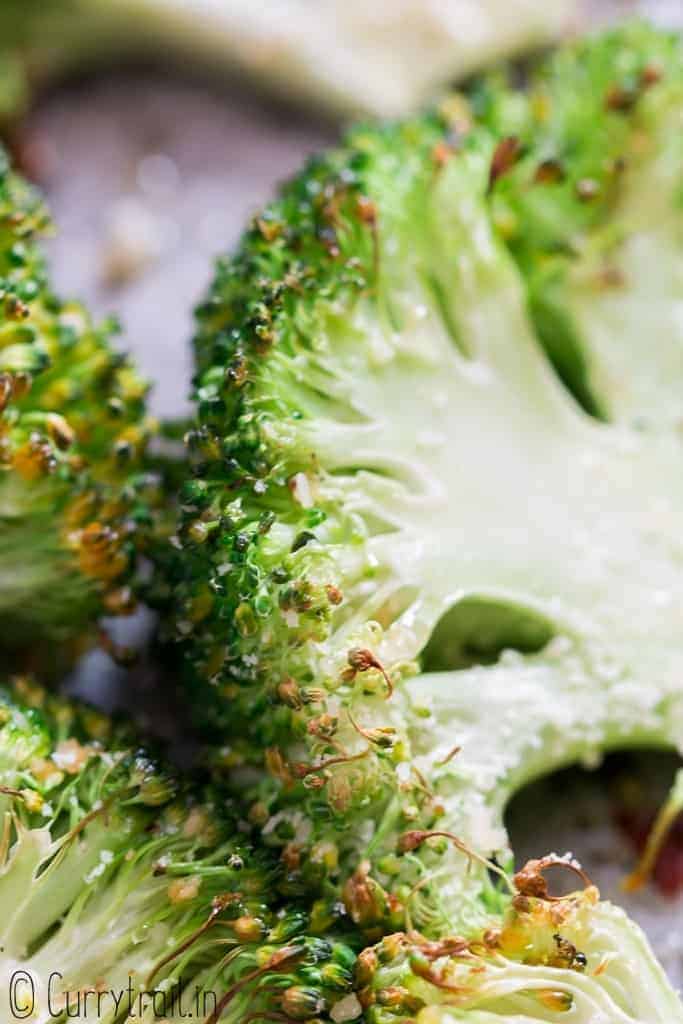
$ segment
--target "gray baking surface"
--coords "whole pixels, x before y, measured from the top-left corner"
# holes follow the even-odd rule
[[[191,310],[209,280],[212,256],[233,246],[250,214],[271,195],[277,182],[296,170],[306,155],[336,139],[337,127],[267,103],[240,87],[222,86],[155,69],[110,72],[66,85],[41,99],[22,135],[23,150],[48,194],[60,233],[49,245],[58,289],[84,297],[99,315],[116,309],[125,327],[123,341],[155,384],[151,406],[160,417],[177,417],[188,413],[189,349]],[[633,862],[633,853],[612,820],[611,771],[576,772],[532,786],[513,802],[508,819],[519,858],[572,849],[605,894],[617,900],[643,925],[671,977],[683,984],[683,900],[666,900],[651,887],[635,897],[620,892],[620,881]],[[89,655],[69,682],[69,688],[106,706],[132,709],[142,724],[171,739],[180,757],[187,757],[193,746],[184,735],[179,739],[173,707],[167,692],[172,683],[158,667],[148,664],[130,674],[113,667],[103,654]],[[592,6],[592,16],[641,9],[665,22],[683,21],[683,0],[656,0],[646,4],[599,3]],[[149,619],[143,615],[131,627],[142,637],[149,631]],[[657,766],[657,775],[673,778],[675,760]],[[646,760],[642,776],[649,780],[651,764]]]

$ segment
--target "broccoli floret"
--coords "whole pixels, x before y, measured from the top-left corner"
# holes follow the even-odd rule
[[[395,115],[413,111],[455,78],[470,74],[488,61],[539,46],[559,35],[577,12],[577,0],[560,0],[541,6],[534,0],[490,0],[473,8],[470,2],[427,6],[419,0],[378,0],[370,7],[358,0],[325,0],[312,14],[308,0],[266,0],[256,5],[247,0],[227,4],[220,0],[54,0],[48,6],[41,0],[4,0],[0,14],[0,47],[25,58],[33,74],[44,77],[67,66],[99,62],[105,54],[149,53],[164,45],[166,55],[210,63],[212,68],[240,69],[262,85],[337,113]]]
[[[539,896],[539,863],[526,868],[519,885],[528,887],[532,895],[518,894],[501,922],[474,940],[451,937],[433,943],[406,934],[392,935],[360,954],[356,974],[357,993],[368,1024],[392,1024],[398,1019],[409,1019],[421,1024],[450,1024],[461,1020],[473,1024],[526,1024],[570,1020],[585,1024],[601,1021],[629,1024],[683,1020],[680,1000],[668,984],[641,931],[616,907],[599,901],[594,887],[554,900]]]
[[[673,70],[680,59],[680,37],[662,34],[643,43],[648,30],[634,24],[603,40],[601,48],[587,42],[576,54],[559,51],[547,72],[537,76],[523,119],[492,91],[483,90],[478,98],[482,111],[517,149],[512,165],[496,184],[492,207],[494,220],[524,273],[535,328],[561,375],[585,407],[609,421],[626,422],[636,428],[675,430],[680,426],[683,409],[677,375],[681,359],[681,209],[683,202],[683,134],[681,130],[683,78]],[[642,359],[644,328],[657,346],[657,359]],[[594,122],[600,126],[594,134],[585,128]]]
[[[683,505],[680,436],[670,414],[658,419],[655,390],[640,391],[642,373],[665,377],[673,403],[680,374],[681,320],[676,288],[641,285],[628,330],[628,360],[610,339],[625,389],[639,390],[639,399],[618,402],[596,372],[586,374],[586,388],[604,421],[588,415],[545,357],[554,322],[570,325],[584,364],[603,365],[603,291],[584,302],[573,292],[573,251],[580,264],[592,239],[611,237],[615,259],[646,241],[647,258],[667,282],[681,269],[680,173],[669,131],[683,80],[680,40],[637,24],[566,50],[528,93],[483,88],[468,102],[455,96],[434,113],[402,123],[357,128],[340,149],[315,160],[252,225],[234,259],[224,260],[198,316],[195,389],[199,421],[187,440],[193,472],[183,490],[170,590],[189,689],[208,728],[229,738],[219,755],[242,787],[251,765],[264,765],[270,777],[254,790],[253,816],[271,843],[299,834],[299,857],[324,863],[356,925],[369,937],[410,924],[437,939],[455,932],[473,938],[504,912],[511,898],[491,880],[482,858],[511,863],[502,814],[509,795],[533,778],[574,761],[595,763],[606,749],[635,745],[681,746],[679,610],[683,593],[678,523]],[[556,292],[542,330],[537,298],[546,253],[540,223],[550,225],[549,262],[561,260]],[[585,174],[609,177],[609,196],[589,200]],[[456,836],[406,846],[405,836],[416,831]],[[639,84],[628,104],[614,97],[630,73]],[[648,180],[656,191],[653,225],[647,219]],[[649,323],[667,326],[668,335],[645,340]],[[542,119],[537,151],[528,127]],[[627,214],[638,191],[643,216]],[[639,414],[645,400],[654,411],[646,425]]]
[[[0,692],[0,801],[2,808],[0,903],[4,908],[0,928],[0,978],[19,1014],[32,1004],[36,1021],[54,1019],[64,1012],[110,1020],[129,1010],[141,1019],[182,1019],[182,1014],[243,1024],[246,1019],[322,1019],[349,991],[354,955],[342,942],[305,933],[309,918],[289,895],[292,883],[282,861],[252,842],[238,809],[213,793],[175,780],[144,750],[126,725],[116,725],[98,712],[49,696],[33,682],[22,677]]]
[[[36,0],[4,0],[0,12],[0,127],[4,132],[13,128],[16,121],[27,111],[36,79],[43,79],[66,63],[69,50],[68,38],[76,32],[74,19],[78,9],[78,0],[56,0],[48,5]]]
[[[37,659],[55,669],[59,644],[65,652],[82,643],[87,626],[97,614],[130,611],[136,598],[129,587],[137,565],[137,552],[145,543],[158,482],[145,469],[144,450],[154,425],[144,409],[147,387],[125,355],[111,345],[117,327],[112,321],[97,326],[79,303],[60,299],[51,292],[43,258],[34,238],[50,226],[41,198],[10,170],[5,156],[0,152],[0,627],[3,658]]]

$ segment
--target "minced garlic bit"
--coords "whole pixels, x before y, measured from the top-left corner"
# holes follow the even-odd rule
[[[192,900],[198,895],[201,883],[201,879],[197,876],[188,876],[190,877],[174,879],[168,886],[168,895],[171,902],[175,904]]]
[[[51,788],[61,783],[64,777],[64,773],[60,771],[52,760],[40,757],[36,757],[31,760],[29,767],[34,778],[46,788]]]
[[[356,995],[352,993],[338,1001],[330,1010],[330,1016],[334,1024],[344,1024],[344,1022],[357,1019],[362,1014],[362,1007]]]
[[[189,813],[187,818],[183,827],[183,835],[189,838],[200,836],[205,833],[209,826],[209,823],[206,812],[203,807],[194,807]]]
[[[53,753],[51,758],[57,767],[68,774],[75,775],[81,771],[93,753],[92,748],[84,746],[75,739],[69,739],[60,742]]]

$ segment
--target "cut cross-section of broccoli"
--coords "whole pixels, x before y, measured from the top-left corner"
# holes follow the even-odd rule
[[[422,1024],[527,1024],[573,1020],[580,1024],[632,1024],[681,1021],[680,1000],[668,984],[641,932],[617,907],[599,901],[596,890],[589,886],[585,891],[557,899],[519,894],[500,923],[471,941],[451,937],[439,942],[428,942],[415,935],[392,935],[360,954],[356,975],[357,992],[368,1024],[389,1024],[403,1018]],[[533,861],[520,885],[534,885],[542,877]]]
[[[674,137],[683,85],[680,40],[638,23],[576,46],[551,62],[528,93],[488,86],[412,122],[356,128],[342,148],[314,161],[253,224],[235,258],[223,261],[198,316],[196,392],[199,422],[187,439],[194,472],[181,493],[181,513],[168,595],[187,667],[188,689],[207,726],[224,734],[220,757],[244,786],[252,765],[265,765],[271,778],[255,786],[252,813],[269,844],[296,845],[299,857],[324,866],[355,922],[370,936],[412,922],[430,935],[477,934],[508,899],[448,840],[403,850],[400,837],[414,829],[447,831],[477,855],[509,860],[502,810],[510,794],[529,779],[575,760],[595,762],[606,749],[638,744],[681,746],[683,713],[679,611],[683,597],[681,438],[675,408],[683,338],[677,289],[682,244],[680,135]],[[591,257],[606,242],[611,262],[643,260],[643,276],[611,273],[630,307],[622,347],[608,329],[605,287],[577,290]],[[542,291],[550,267],[554,290]]]

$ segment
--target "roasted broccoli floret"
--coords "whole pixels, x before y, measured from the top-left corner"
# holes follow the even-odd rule
[[[51,0],[3,0],[0,16],[0,54],[5,48],[10,59],[23,58],[35,78],[42,78],[68,66],[97,63],[107,54],[149,53],[163,44],[167,56],[202,62],[233,74],[237,68],[261,85],[337,113],[396,115],[415,110],[451,81],[481,68],[486,62],[542,45],[558,36],[578,14],[578,0],[555,0],[554,4],[539,5],[536,0],[491,0],[473,5],[472,0],[452,0],[447,4],[426,5],[420,0],[376,0],[371,6],[360,0],[325,0],[317,5],[313,16],[308,0],[234,0],[229,5],[220,0]],[[15,77],[8,78],[8,96],[16,95]]]
[[[125,355],[115,349],[111,340],[117,329],[113,321],[96,325],[81,304],[60,299],[51,291],[43,257],[34,239],[50,226],[40,196],[10,170],[4,153],[0,155],[0,658],[30,658],[54,669],[58,651],[78,647],[96,614],[130,611],[135,601],[130,584],[150,521],[150,505],[157,488],[155,478],[144,470],[143,451],[154,425],[144,410],[147,387]]]
[[[368,937],[413,926],[436,941],[457,933],[473,941],[509,912],[516,897],[489,874],[492,857],[509,871],[511,856],[501,814],[510,795],[533,777],[575,761],[594,763],[609,748],[644,745],[680,747],[683,700],[679,613],[683,592],[680,419],[675,414],[683,362],[680,275],[683,234],[680,145],[681,40],[637,23],[573,47],[552,61],[527,92],[484,86],[416,120],[356,128],[343,147],[313,161],[253,223],[234,258],[223,260],[197,321],[195,390],[199,421],[186,440],[194,472],[185,484],[168,591],[192,701],[222,746],[218,756],[242,787],[255,764],[269,773],[255,789],[251,814],[271,843],[296,844],[299,858],[323,864],[357,926]],[[611,994],[610,1020],[626,1019],[632,992],[610,958],[614,943],[628,960],[630,924],[608,939],[597,915],[590,947]],[[663,1002],[657,1020],[680,1019],[660,973],[652,967]],[[665,382],[665,402],[645,380]],[[610,315],[625,333],[611,334]]]
[[[627,1024],[682,1021],[683,1013],[678,996],[669,986],[642,933],[618,908],[600,901],[594,887],[557,899],[540,896],[538,864],[531,864],[519,880],[521,888],[527,887],[531,895],[519,893],[501,921],[474,940],[451,937],[432,943],[416,935],[395,934],[360,955],[356,973],[357,997],[364,1009],[366,1024],[394,1024],[398,1020],[410,1020],[420,1024],[532,1024],[537,1021],[594,1024],[599,1021]]]
[[[238,807],[170,776],[123,725],[116,725],[99,713],[50,696],[30,680],[22,677],[0,692],[0,800],[2,804],[0,966],[3,989],[15,1013],[39,1021],[91,1015],[106,1021],[128,1014],[144,1020],[195,1018],[212,1021],[329,1019],[326,1013],[349,993],[354,955],[343,943],[306,934],[308,916],[296,906],[295,885],[281,860],[253,844]]]
[[[683,155],[681,124],[683,81],[677,70],[681,48],[679,36],[662,36],[643,46],[646,29],[638,27],[605,38],[601,46],[586,45],[578,60],[573,52],[558,51],[547,72],[538,75],[522,111],[506,101],[506,91],[483,87],[473,103],[504,138],[500,153],[504,171],[496,182],[492,202],[493,219],[524,274],[534,326],[564,381],[589,411],[611,422],[624,422],[633,427],[677,431],[683,411],[678,375],[681,358],[681,198]],[[645,359],[644,332],[657,348],[656,359]],[[594,133],[587,129],[593,122],[600,126]]]

